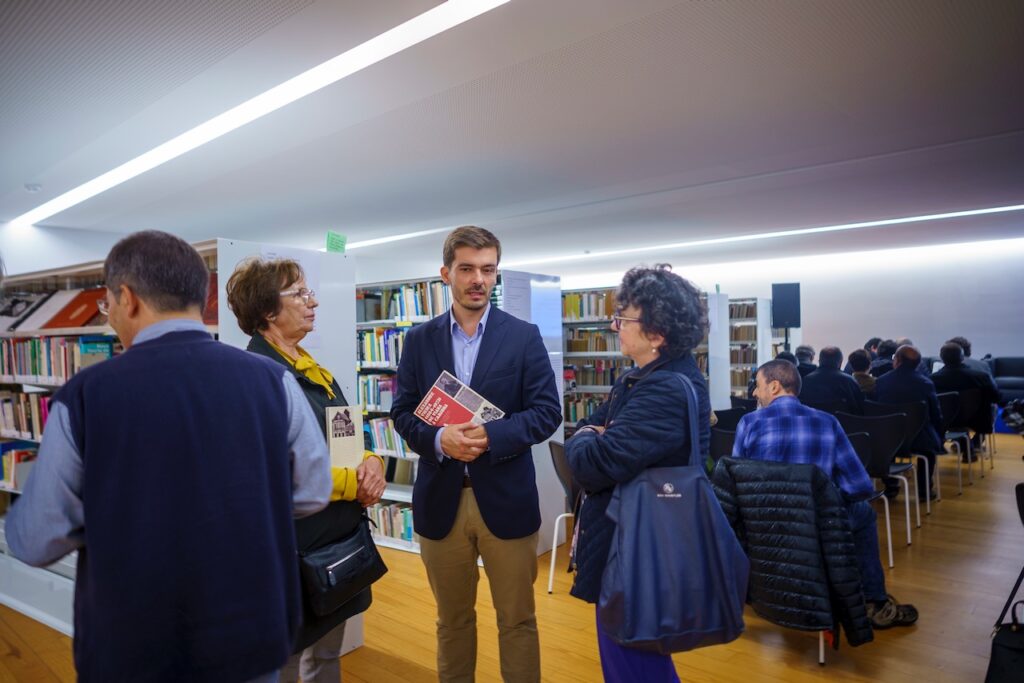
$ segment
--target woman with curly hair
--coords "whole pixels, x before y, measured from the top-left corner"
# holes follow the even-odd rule
[[[616,295],[618,308],[611,325],[618,333],[622,353],[634,361],[635,367],[620,376],[612,388],[608,400],[589,417],[579,422],[577,431],[564,447],[574,477],[586,492],[578,516],[575,558],[577,569],[572,595],[596,604],[615,526],[604,514],[616,485],[629,481],[646,468],[688,465],[692,439],[698,439],[701,453],[707,456],[710,434],[710,406],[706,381],[691,352],[702,341],[707,325],[707,309],[696,286],[671,271],[671,266],[660,264],[652,268],[636,267],[626,273]],[[604,633],[599,622],[596,633],[605,681],[679,681],[670,656],[621,646]],[[687,376],[696,390],[699,405],[690,405],[677,373]],[[700,434],[690,434],[689,411],[696,410]]]

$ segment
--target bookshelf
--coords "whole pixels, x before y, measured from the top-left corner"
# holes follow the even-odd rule
[[[303,264],[310,287],[316,290],[319,303],[316,330],[304,340],[303,346],[334,372],[347,397],[355,392],[355,351],[351,331],[354,325],[354,263],[343,255],[222,239],[193,244],[211,270],[211,291],[215,298],[208,300],[207,311],[216,311],[216,317],[206,319],[208,331],[218,335],[221,341],[243,349],[249,344],[227,305],[223,283],[241,260],[254,255],[290,257]],[[77,328],[17,328],[13,331],[0,332],[0,384],[0,416],[3,428],[2,436],[25,436],[26,430],[7,430],[7,400],[22,393],[39,396],[41,402],[78,370],[121,351],[112,329],[101,322]],[[3,520],[0,516],[0,602],[66,634],[72,635],[74,582],[77,552],[44,569],[31,568],[10,556],[2,531]],[[95,287],[102,284],[102,261],[7,278],[4,290],[32,292]],[[350,620],[343,647],[344,653],[363,643],[362,616]],[[33,437],[37,442],[45,419],[28,423]],[[17,487],[4,485],[0,498],[17,495]],[[30,408],[28,415],[34,419],[37,412]],[[0,501],[1,512],[9,501]],[[225,274],[219,283],[217,273]]]
[[[564,291],[562,314],[564,349],[564,429],[566,439],[571,435],[578,420],[588,417],[605,399],[616,379],[634,364],[618,350],[618,335],[611,327],[611,318],[615,310],[615,287],[590,290]],[[694,351],[695,361],[708,379],[712,407],[718,409],[729,408],[728,296],[717,293],[707,293],[704,297],[708,306],[709,326],[707,335]]]
[[[750,297],[729,299],[729,308],[730,388],[733,395],[746,396],[748,384],[758,366],[774,358],[780,348],[782,331],[771,328],[771,299]]]
[[[447,312],[451,305],[450,289],[438,277],[359,284],[356,291],[356,368],[358,375],[359,399],[364,408],[364,421],[369,427],[375,453],[385,458],[387,486],[381,502],[367,509],[376,526],[374,537],[380,546],[418,553],[419,543],[413,531],[411,504],[419,457],[396,433],[389,414],[396,389],[395,376],[408,330]],[[561,387],[562,341],[559,298],[559,280],[549,276],[502,270],[491,298],[492,304],[517,317],[537,324],[549,353],[556,379]],[[535,445],[534,456],[543,523],[548,525],[561,511],[561,489],[549,457],[547,443]],[[546,552],[549,548],[542,537],[537,553]]]

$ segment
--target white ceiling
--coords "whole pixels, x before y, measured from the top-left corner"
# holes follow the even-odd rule
[[[631,0],[513,0],[508,4],[387,60],[43,222],[45,226],[121,233],[143,228],[167,229],[194,241],[219,236],[320,248],[328,228],[358,240],[471,222],[490,227],[502,237],[507,261],[838,223],[1024,203],[1024,3],[1014,0],[705,1]],[[222,111],[437,4],[426,0],[222,0],[218,2],[2,0],[0,9],[0,221],[9,220]],[[1024,215],[1006,215],[663,252],[627,260],[687,263],[1024,235]],[[441,234],[359,250],[360,258],[437,266]],[[615,257],[535,268],[561,274],[606,269]]]

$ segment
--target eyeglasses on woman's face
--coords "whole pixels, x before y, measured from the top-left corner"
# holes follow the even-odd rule
[[[640,322],[640,318],[636,317],[622,316],[624,315],[616,314],[612,316],[612,320],[611,325],[613,329],[617,330],[621,329],[623,322]]]
[[[280,292],[280,297],[294,296],[297,300],[301,300],[303,304],[308,306],[311,300],[315,301],[316,299],[314,290],[306,288],[300,288],[296,289],[291,289]]]

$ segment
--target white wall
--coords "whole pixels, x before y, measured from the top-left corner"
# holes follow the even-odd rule
[[[4,260],[6,275],[14,275],[104,259],[112,246],[125,235],[121,234],[84,230],[28,226],[16,227],[6,224],[0,226],[0,256]]]
[[[710,292],[717,285],[732,297],[771,297],[771,282],[799,282],[801,286],[802,340],[818,349],[827,345],[838,345],[846,355],[873,335],[885,338],[910,337],[925,355],[937,355],[940,345],[951,336],[963,335],[972,341],[974,357],[986,354],[1024,356],[1024,239],[994,241],[735,263],[724,263],[680,268],[676,271]],[[616,272],[563,277],[564,289],[615,285],[632,260]]]

